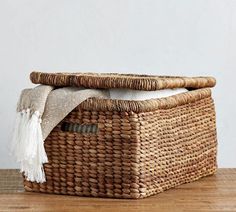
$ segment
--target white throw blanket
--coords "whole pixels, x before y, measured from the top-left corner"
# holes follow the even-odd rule
[[[45,182],[45,176],[43,168],[44,163],[48,162],[47,155],[46,155],[43,142],[56,125],[62,120],[77,106],[86,99],[91,97],[102,98],[109,98],[109,92],[95,89],[87,89],[71,87],[67,87],[56,89],[54,91],[54,87],[45,85],[40,85],[32,89],[26,89],[22,91],[19,102],[18,101],[16,120],[11,147],[11,153],[15,156],[17,161],[20,162],[21,170],[29,181],[35,181],[39,183]]]
[[[111,99],[128,100],[146,100],[156,98],[161,98],[170,96],[175,95],[181,93],[187,92],[187,89],[183,88],[172,89],[168,89],[152,91],[135,90],[127,89],[121,89],[113,88],[115,89],[110,89],[110,97]]]
[[[69,87],[55,89],[54,87],[45,85],[40,85],[32,89],[26,89],[22,91],[17,107],[17,114],[11,147],[11,151],[21,165],[21,170],[29,181],[41,183],[45,182],[45,176],[43,168],[43,164],[48,162],[47,156],[44,147],[44,141],[49,134],[57,124],[63,120],[70,112],[82,102],[88,98],[94,97],[99,98],[106,98],[126,100],[144,100],[169,96],[188,91],[185,89],[170,89],[158,91],[138,91],[126,89],[111,89],[110,91],[106,90],[88,89]]]

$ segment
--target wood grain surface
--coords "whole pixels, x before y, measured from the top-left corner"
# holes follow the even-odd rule
[[[54,195],[38,193],[24,192],[22,185],[22,181],[21,174],[16,170],[0,170],[0,211],[75,211],[92,212],[97,211],[108,212],[119,212],[124,211],[135,212],[146,211],[150,212],[163,211],[215,211],[236,211],[236,169],[218,169],[217,175],[206,177],[192,183],[182,185],[154,196],[139,200],[130,200],[95,198],[89,198],[74,196]]]

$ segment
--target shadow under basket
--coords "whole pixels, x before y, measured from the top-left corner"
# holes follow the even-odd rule
[[[214,78],[206,77],[189,78],[185,77],[162,77],[138,75],[100,74],[88,74],[84,73],[74,74],[51,74],[34,72],[30,75],[32,82],[57,86],[81,86],[91,88],[106,88],[115,87],[145,90],[155,90],[169,88],[188,87],[191,91],[164,98],[147,100],[143,101],[129,101],[91,98],[83,102],[76,108],[60,123],[54,129],[47,138],[44,144],[49,161],[44,167],[46,182],[41,184],[24,180],[25,190],[39,192],[85,196],[119,198],[145,198],[181,184],[191,182],[205,176],[213,174],[217,170],[216,155],[216,149],[217,145],[214,102],[211,96],[210,88],[216,84]]]

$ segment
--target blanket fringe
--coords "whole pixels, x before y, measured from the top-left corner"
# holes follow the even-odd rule
[[[44,172],[43,168],[43,164],[48,162],[47,156],[44,147],[41,125],[41,119],[39,111],[32,112],[29,108],[16,113],[16,118],[15,129],[14,129],[12,141],[11,146],[11,153],[15,156],[17,161],[21,163],[21,173],[22,171],[28,180],[34,182],[42,183],[46,181]]]

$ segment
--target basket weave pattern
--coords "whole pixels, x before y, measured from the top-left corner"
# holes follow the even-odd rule
[[[85,196],[123,198],[142,198],[159,193],[165,190],[187,182],[190,182],[214,173],[217,167],[216,160],[216,151],[217,143],[216,138],[215,111],[210,89],[205,88],[157,100],[137,101],[105,100],[92,98],[85,101],[68,115],[51,133],[45,141],[45,148],[50,162],[44,166],[47,181],[41,184],[24,181],[25,190],[30,191]],[[62,131],[60,126],[64,123],[94,124],[98,125],[98,133],[79,133]]]
[[[157,90],[171,88],[184,88],[182,87],[191,88],[197,88],[214,87],[217,81],[212,77],[189,77],[167,76],[139,75],[131,74],[104,73],[52,73],[32,72],[30,76],[31,81],[36,84],[43,84],[57,86],[73,86],[91,88],[105,88],[103,89],[112,88],[127,88],[137,90]]]

